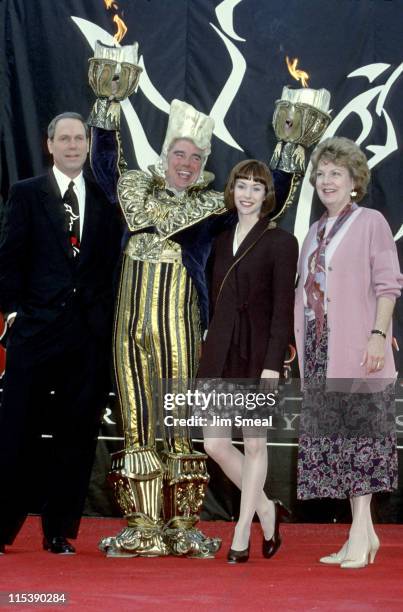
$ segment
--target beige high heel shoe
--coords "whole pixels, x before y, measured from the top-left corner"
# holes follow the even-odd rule
[[[370,553],[370,563],[374,563],[375,556],[378,551],[380,547],[380,541],[377,535],[374,533],[373,535],[369,537]]]
[[[341,568],[346,569],[357,569],[365,567],[370,563],[370,564],[374,563],[375,557],[377,553],[380,546],[379,538],[376,535],[375,538],[372,538],[368,545],[369,547],[362,556],[357,559],[345,559],[340,565]]]
[[[327,556],[320,558],[319,562],[324,564],[333,565],[338,565],[342,563],[345,559],[348,545],[348,539],[337,553],[333,553]]]

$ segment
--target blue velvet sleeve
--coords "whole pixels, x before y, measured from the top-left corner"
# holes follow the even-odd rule
[[[117,183],[120,175],[119,168],[120,146],[118,132],[105,130],[97,127],[91,127],[91,134],[90,161],[93,173],[97,183],[101,187],[109,201],[114,205],[118,206],[117,189]]]
[[[279,213],[282,209],[288,197],[291,185],[293,174],[289,173],[279,170],[272,170],[273,181],[275,190],[276,204],[274,211],[269,215],[272,217]]]

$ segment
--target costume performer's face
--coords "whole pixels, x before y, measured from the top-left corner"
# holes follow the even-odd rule
[[[53,139],[48,139],[47,143],[49,152],[53,155],[54,164],[63,173],[73,179],[80,173],[87,157],[88,149],[88,141],[86,135],[85,128],[81,121],[71,118],[65,118],[59,120],[56,125]]]
[[[295,105],[287,101],[279,101],[278,108],[276,114],[276,123],[275,127],[277,136],[285,142],[298,142],[302,135],[303,107],[302,105]]]
[[[171,145],[168,152],[166,178],[168,185],[178,191],[182,191],[194,184],[199,177],[203,159],[203,151],[196,146],[191,140],[185,139],[176,139]]]
[[[234,191],[234,203],[238,212],[238,216],[249,216],[259,217],[263,202],[266,196],[266,186],[260,182],[256,181],[251,177],[250,179],[238,178],[235,180]]]
[[[315,185],[319,198],[328,211],[330,215],[335,215],[346,205],[350,202],[351,198],[350,193],[353,188],[353,180],[347,167],[334,164],[333,162],[324,160],[319,162],[316,174],[316,181]]]

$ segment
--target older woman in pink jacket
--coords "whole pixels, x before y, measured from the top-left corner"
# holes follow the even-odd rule
[[[380,544],[371,519],[370,504],[373,492],[390,491],[397,487],[397,456],[394,426],[394,404],[393,389],[396,372],[392,351],[391,320],[396,298],[400,295],[403,279],[400,273],[395,244],[388,224],[378,211],[360,207],[356,204],[365,196],[370,174],[365,156],[355,143],[345,138],[336,137],[322,141],[312,156],[312,172],[310,180],[326,210],[322,218],[311,227],[302,247],[295,307],[295,330],[301,376],[304,380],[304,395],[298,457],[298,499],[349,497],[352,511],[352,523],[347,540],[339,551],[319,559],[324,564],[338,564],[343,568],[362,568],[374,559]]]

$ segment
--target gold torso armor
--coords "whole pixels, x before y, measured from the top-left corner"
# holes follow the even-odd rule
[[[161,239],[157,234],[143,233],[139,233],[130,237],[125,249],[125,254],[134,260],[147,261],[151,263],[182,263],[181,248],[179,244],[167,239]]]
[[[128,226],[131,231],[136,231],[150,227],[155,227],[159,238],[166,239],[214,214],[220,214],[226,211],[222,193],[211,190],[203,190],[211,178],[207,172],[205,182],[200,185],[191,188],[179,195],[171,194],[165,187],[165,182],[164,178],[156,174],[150,176],[139,170],[135,170],[124,173],[118,183],[118,195],[120,204]]]

